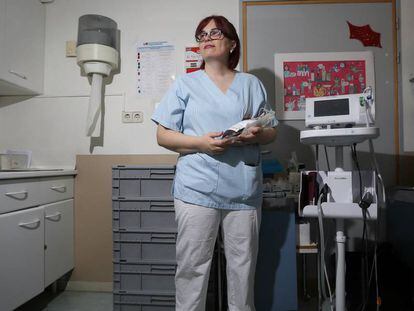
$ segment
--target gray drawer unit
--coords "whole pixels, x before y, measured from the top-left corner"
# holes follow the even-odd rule
[[[117,273],[129,272],[134,273],[143,273],[160,272],[164,271],[175,273],[177,265],[175,260],[171,261],[138,261],[118,260],[114,260],[114,272]]]
[[[138,292],[118,291],[114,291],[114,311],[175,311],[175,292],[161,294],[156,292]]]
[[[112,168],[113,190],[112,195],[116,197],[124,197],[128,198],[133,197],[172,197],[171,192],[175,171],[175,166],[156,166],[152,167],[142,166],[117,166]]]
[[[114,166],[112,172],[113,238],[114,274],[113,280],[114,300],[113,310],[118,311],[175,311],[175,282],[176,260],[175,249],[177,234],[177,226],[175,220],[174,203],[171,190],[175,172],[175,166]]]
[[[114,272],[114,290],[120,290],[133,291],[137,290],[162,292],[167,291],[175,291],[175,269],[169,271],[147,272],[140,273],[132,272]]]
[[[139,261],[148,260],[175,260],[175,248],[177,232],[164,232],[160,230],[150,232],[141,230],[142,231],[122,231],[114,232],[114,259],[117,260]]]
[[[165,228],[173,230],[176,230],[177,226],[175,220],[174,203],[172,198],[130,198],[132,199],[119,198],[113,197],[113,229],[116,230],[124,229],[128,230],[139,229],[152,229]]]
[[[123,242],[136,242],[157,243],[176,243],[177,232],[176,230],[172,231],[167,229],[163,229],[157,228],[158,229],[146,230],[125,230],[121,229],[113,232],[114,241]]]

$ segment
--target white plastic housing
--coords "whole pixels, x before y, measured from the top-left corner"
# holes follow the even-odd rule
[[[87,75],[98,74],[105,76],[108,76],[110,73],[112,69],[111,65],[107,63],[101,62],[97,62],[93,61],[95,62],[86,62],[82,64],[84,70]]]
[[[364,102],[364,94],[350,94],[346,95],[328,96],[322,97],[306,98],[305,119],[305,123],[306,127],[333,125],[344,125],[348,124],[355,125],[367,124],[367,119],[366,108]],[[375,109],[373,105],[369,110],[370,117],[368,121],[375,121]],[[323,107],[324,111],[318,110],[317,107]]]
[[[108,66],[101,67],[97,66],[88,67],[83,64],[90,63],[103,63],[108,64],[111,68],[111,70],[116,70],[118,67],[119,54],[117,50],[111,47],[105,45],[97,44],[84,44],[77,47],[77,62],[79,66],[83,67],[87,74],[96,73],[105,75],[109,75],[109,73],[106,73]]]

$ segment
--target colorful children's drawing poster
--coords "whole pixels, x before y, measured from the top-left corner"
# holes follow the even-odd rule
[[[285,111],[300,111],[305,109],[305,98],[360,93],[366,88],[366,73],[364,60],[353,60],[351,61],[323,61],[317,62],[313,61],[293,62],[284,62],[284,98],[283,102]]]
[[[362,93],[367,86],[374,86],[373,56],[371,52],[347,52],[345,53],[301,53],[275,54],[276,92],[276,111],[279,119],[304,119],[304,115],[306,98],[350,94]]]

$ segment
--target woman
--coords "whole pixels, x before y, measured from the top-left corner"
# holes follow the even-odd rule
[[[176,250],[177,259],[176,286],[176,311],[200,311],[205,309],[206,296],[210,266],[218,229],[221,223],[227,264],[227,278],[229,310],[254,310],[253,285],[258,242],[262,188],[259,144],[266,144],[275,140],[277,120],[273,120],[272,127],[252,127],[248,133],[244,133],[236,138],[222,138],[222,132],[243,119],[257,116],[262,108],[267,108],[265,89],[259,80],[252,75],[235,71],[240,55],[240,42],[234,26],[223,16],[210,16],[203,19],[197,27],[195,34],[203,60],[202,70],[182,76],[174,83],[157,108],[152,118],[158,125],[157,138],[159,145],[180,153],[177,166],[173,190],[178,231]]]

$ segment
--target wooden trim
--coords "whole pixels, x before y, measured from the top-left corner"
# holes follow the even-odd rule
[[[392,13],[393,35],[393,49],[394,57],[393,61],[394,69],[393,67],[394,79],[394,146],[396,169],[396,183],[399,184],[400,178],[400,150],[399,113],[398,79],[398,65],[397,58],[398,60],[397,30],[396,1],[392,0]]]
[[[242,5],[242,58],[243,72],[247,72],[248,71],[247,58],[247,7],[246,2],[243,2]]]
[[[361,3],[390,3],[396,1],[394,0],[317,0],[319,1],[311,0],[299,0],[297,1],[246,1],[242,3],[243,5],[250,6],[254,6],[259,5],[257,6],[268,5],[296,5],[301,4],[299,5],[310,4],[334,4]]]

